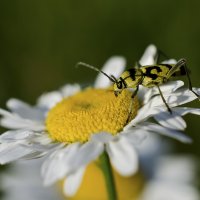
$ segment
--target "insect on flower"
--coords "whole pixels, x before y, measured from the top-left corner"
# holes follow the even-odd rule
[[[95,67],[91,65],[81,62],[80,62],[76,65],[81,65],[102,73],[103,74],[112,82],[114,83],[113,87],[114,93],[116,97],[121,93],[123,89],[130,88],[135,88],[135,90],[132,95],[132,98],[134,98],[139,90],[139,86],[141,85],[148,88],[154,87],[158,87],[157,88],[161,97],[169,112],[172,113],[172,111],[168,105],[165,99],[159,86],[167,82],[173,77],[181,76],[186,75],[188,80],[188,82],[189,90],[194,93],[199,100],[200,102],[200,96],[193,90],[191,80],[189,75],[189,71],[186,65],[186,59],[182,58],[175,64],[163,64],[165,63],[159,64],[141,66],[138,62],[135,67],[131,68],[126,71],[124,71],[118,79],[112,75],[109,76],[109,75]],[[157,58],[159,57],[158,55]]]

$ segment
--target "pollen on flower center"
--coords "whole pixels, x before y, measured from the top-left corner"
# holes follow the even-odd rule
[[[131,97],[132,93],[127,90],[123,90],[121,94],[116,98],[112,90],[106,89],[87,89],[78,93],[73,96],[64,99],[51,109],[48,114],[46,120],[46,127],[49,134],[52,139],[56,141],[63,142],[71,143],[76,142],[87,142],[92,134],[104,131],[116,135],[120,131],[121,131],[126,124],[128,119],[133,119],[137,113],[138,107],[138,102],[137,98],[132,99]],[[130,113],[130,109],[132,110]]]

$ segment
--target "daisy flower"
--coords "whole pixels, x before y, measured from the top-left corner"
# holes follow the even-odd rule
[[[176,107],[197,98],[191,91],[182,87],[183,81],[172,81],[165,84],[160,87],[168,105],[172,108],[173,114],[169,114],[164,103],[155,88],[148,89],[143,87],[139,91],[139,97],[132,99],[132,92],[128,89],[123,91],[117,98],[113,95],[113,90],[107,77],[99,73],[93,87],[81,90],[78,84],[64,86],[60,90],[44,94],[39,98],[35,106],[31,106],[17,99],[11,99],[7,102],[7,106],[10,111],[0,109],[0,115],[2,115],[1,126],[11,129],[0,136],[0,163],[5,164],[20,159],[32,159],[44,156],[46,157],[41,170],[45,185],[50,185],[59,180],[65,179],[64,184],[64,191],[66,195],[73,196],[76,192],[82,180],[86,168],[89,163],[96,160],[108,178],[106,182],[110,199],[116,199],[116,193],[110,185],[114,185],[111,170],[110,162],[116,171],[123,176],[129,176],[137,172],[138,168],[138,156],[136,148],[146,137],[151,132],[157,133],[174,138],[187,143],[192,140],[182,132],[187,125],[181,116],[189,113],[200,114],[200,109],[183,107]],[[125,59],[122,57],[113,57],[105,63],[102,70],[108,74],[113,74],[116,78],[124,71],[125,65]],[[150,45],[146,50],[140,61],[140,65],[153,64],[156,53],[156,46]],[[200,94],[200,89],[194,88],[195,93]],[[149,121],[153,116],[155,123]],[[166,62],[175,62],[173,59]]]

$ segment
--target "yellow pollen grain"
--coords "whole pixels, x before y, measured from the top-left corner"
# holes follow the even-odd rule
[[[112,90],[108,89],[94,89],[90,88],[85,90],[78,93],[73,96],[64,99],[51,109],[48,114],[46,120],[46,127],[49,134],[52,139],[56,141],[63,142],[71,143],[76,142],[87,142],[92,134],[104,131],[115,135],[126,125],[127,121],[134,118],[137,112],[138,108],[138,102],[137,98],[132,99],[131,97],[132,93],[127,90],[123,90],[121,94],[116,98]],[[130,113],[130,108],[132,110]]]

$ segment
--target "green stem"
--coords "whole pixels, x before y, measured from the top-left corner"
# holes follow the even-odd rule
[[[108,195],[108,199],[111,200],[117,200],[117,195],[115,185],[114,179],[111,166],[110,162],[109,157],[106,151],[104,151],[100,157],[99,164],[100,164],[100,168],[101,168],[104,175],[107,191]]]

